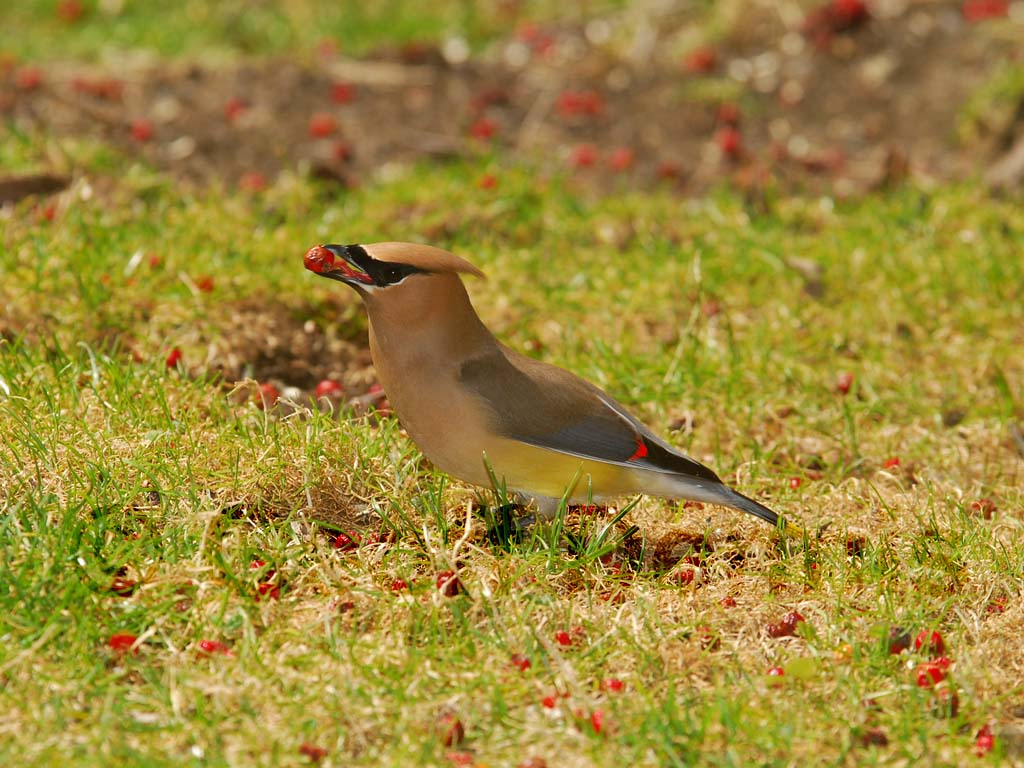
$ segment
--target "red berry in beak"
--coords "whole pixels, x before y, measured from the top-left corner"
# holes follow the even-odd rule
[[[320,245],[309,248],[304,257],[304,264],[305,268],[318,274],[333,268],[335,260],[334,254],[329,250]]]

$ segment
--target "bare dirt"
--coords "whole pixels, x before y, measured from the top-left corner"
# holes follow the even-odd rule
[[[673,43],[686,19],[663,18],[644,35],[638,26],[629,45],[610,42],[620,30],[612,23],[593,22],[584,27],[526,27],[474,58],[456,46],[412,46],[356,61],[322,49],[312,64],[265,59],[227,66],[196,63],[125,64],[114,71],[65,62],[38,69],[10,65],[0,87],[0,108],[23,130],[98,138],[186,180],[202,183],[219,180],[256,192],[284,171],[311,174],[347,186],[388,175],[396,166],[427,159],[478,158],[494,147],[502,156],[573,173],[582,187],[600,191],[666,184],[693,195],[725,180],[751,190],[765,187],[853,196],[913,175],[944,180],[978,174],[1008,151],[1024,122],[1019,115],[1002,116],[972,132],[969,142],[957,138],[964,102],[1005,62],[1022,57],[1024,26],[1004,18],[971,24],[957,2],[896,3],[878,1],[862,16],[837,17],[827,9],[784,22],[774,10],[755,9],[715,45],[683,52]],[[857,9],[856,1],[832,5]]]

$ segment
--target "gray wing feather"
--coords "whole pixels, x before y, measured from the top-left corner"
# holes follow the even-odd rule
[[[722,482],[710,469],[674,450],[658,438],[606,393],[567,371],[520,355],[504,346],[491,353],[465,362],[460,369],[460,382],[485,402],[491,415],[492,427],[502,436],[539,447],[584,458],[661,472],[682,474],[718,483]]]

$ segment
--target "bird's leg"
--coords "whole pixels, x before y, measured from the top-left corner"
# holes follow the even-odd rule
[[[522,532],[528,527],[521,524],[525,517],[521,514],[526,509],[521,503],[512,502],[489,508],[488,521],[494,520],[487,532],[487,537],[492,543],[506,546],[512,542],[520,540]]]

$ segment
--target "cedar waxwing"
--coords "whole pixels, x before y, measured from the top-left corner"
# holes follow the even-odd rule
[[[534,500],[542,514],[551,515],[574,478],[576,483],[568,495],[571,502],[605,501],[636,493],[714,503],[748,512],[776,526],[781,521],[773,511],[726,486],[711,470],[663,442],[605,392],[565,370],[524,356],[501,344],[482,323],[471,304],[459,272],[483,277],[483,273],[463,258],[435,247],[395,242],[364,245],[318,245],[305,254],[306,269],[347,284],[357,290],[368,312],[371,355],[381,384],[402,425],[427,458],[444,472],[477,486],[492,486],[489,464],[498,480],[523,500]],[[787,532],[800,534],[792,524]]]

